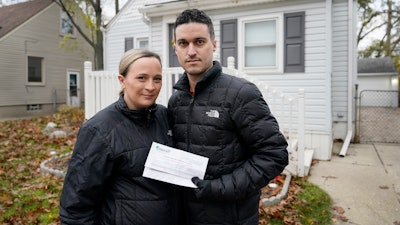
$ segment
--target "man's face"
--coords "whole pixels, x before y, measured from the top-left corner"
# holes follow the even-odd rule
[[[193,22],[179,25],[175,30],[175,53],[177,54],[178,60],[181,66],[182,66],[189,76],[202,76],[212,67],[213,63],[213,53],[216,48],[216,41],[211,39],[208,29],[207,25],[201,23]]]

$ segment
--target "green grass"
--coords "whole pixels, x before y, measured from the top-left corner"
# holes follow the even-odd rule
[[[302,202],[303,204],[299,203],[294,206],[298,209],[300,220],[302,224],[319,224],[326,225],[331,224],[331,216],[332,218],[331,209],[332,201],[328,194],[326,193],[317,186],[305,181],[302,181],[303,185],[303,192],[299,193],[298,197]]]
[[[288,224],[317,225],[328,225],[332,223],[332,214],[331,209],[332,201],[328,194],[317,186],[310,183],[305,179],[299,178],[293,178],[290,185],[287,198],[277,205],[267,208],[260,216],[260,224],[265,225],[283,225]]]

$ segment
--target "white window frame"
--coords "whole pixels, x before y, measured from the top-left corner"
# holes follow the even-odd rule
[[[26,58],[26,79],[27,85],[32,86],[41,86],[45,85],[45,77],[46,79],[45,73],[46,75],[45,68],[45,58],[41,56],[29,55]],[[29,57],[34,57],[43,59],[41,61],[41,82],[30,82],[29,79]]]
[[[135,37],[135,46],[137,46],[137,48],[141,48],[140,46],[140,42],[143,41],[147,41],[148,45],[146,49],[149,49],[150,48],[150,44],[149,37],[145,36],[141,36],[143,37]]]
[[[69,19],[69,18],[66,12],[64,12],[61,8],[60,11],[60,35],[65,36],[70,35],[68,36],[75,37],[75,28],[72,23],[72,20],[71,23],[72,29],[72,33],[67,33],[63,32],[63,18],[64,16]]]
[[[267,15],[257,16],[253,16],[245,17],[238,19],[238,64],[238,69],[244,71],[245,73],[258,74],[272,73],[275,74],[283,74],[283,66],[284,62],[283,47],[284,46],[283,31],[284,24],[283,23],[283,14],[269,14]],[[248,23],[267,21],[272,21],[276,21],[276,66],[247,67],[245,65],[245,24]]]

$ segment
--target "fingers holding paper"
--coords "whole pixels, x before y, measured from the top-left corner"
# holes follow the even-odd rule
[[[146,177],[174,184],[187,187],[196,188],[197,186],[191,181],[192,177],[204,178],[205,172],[208,162],[208,158],[190,153],[154,142],[153,142],[148,156],[145,165],[143,176]]]

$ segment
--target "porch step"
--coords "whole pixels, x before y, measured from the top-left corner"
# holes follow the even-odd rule
[[[312,149],[306,149],[304,152],[304,176],[308,176],[311,166],[314,150]],[[294,176],[298,176],[298,163],[297,159],[294,159],[294,157],[290,157],[289,162],[285,169],[286,170],[292,174]]]
[[[313,157],[314,151],[313,149],[306,149],[304,153],[305,155],[305,161],[304,166],[305,164],[304,175],[307,176],[308,176],[311,166]]]

